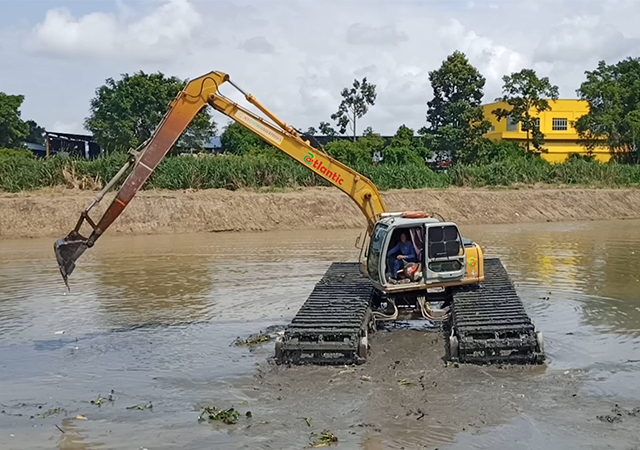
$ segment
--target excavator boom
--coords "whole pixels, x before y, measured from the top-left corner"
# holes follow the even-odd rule
[[[321,151],[311,146],[309,142],[302,139],[299,133],[276,116],[253,97],[243,91],[231,81],[229,75],[219,72],[212,72],[189,82],[172,103],[168,111],[148,141],[137,150],[133,150],[128,161],[82,213],[74,229],[64,238],[54,244],[56,258],[63,278],[68,287],[68,278],[75,268],[75,263],[85,250],[93,246],[97,240],[121,214],[200,111],[208,105],[237,122],[347,194],[356,203],[367,219],[367,230],[370,235],[381,214],[386,212],[386,208],[377,188],[370,180]],[[110,205],[96,224],[89,215],[90,211],[131,167],[130,173]],[[247,101],[263,113],[270,120],[264,119],[220,94],[219,89],[226,81],[242,93]],[[86,221],[92,229],[88,239],[80,234],[80,229]]]

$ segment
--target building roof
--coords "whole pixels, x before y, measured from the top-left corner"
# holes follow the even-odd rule
[[[85,135],[68,133],[64,133],[48,131],[45,134],[49,137],[65,139],[71,140],[82,141],[94,142],[95,140],[92,135]]]
[[[32,151],[46,151],[46,147],[43,145],[38,144],[34,143],[28,143],[27,141],[26,146],[27,148]]]
[[[584,104],[588,104],[588,101],[580,99],[574,98],[560,98],[556,100],[548,99],[547,100],[550,104],[554,104],[569,102]],[[507,103],[506,102],[500,100],[486,103],[483,103],[479,106],[483,107],[486,107],[494,105],[503,104]]]

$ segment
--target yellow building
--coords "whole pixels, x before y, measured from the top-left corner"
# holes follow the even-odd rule
[[[589,112],[589,106],[586,101],[576,100],[548,101],[551,109],[538,114],[535,109],[531,111],[531,117],[538,117],[540,130],[545,135],[544,152],[540,155],[549,162],[560,163],[565,161],[571,153],[587,154],[588,149],[579,142],[579,135],[571,123]],[[492,112],[499,108],[509,109],[509,104],[502,102],[491,103],[483,106],[485,118],[491,122],[492,127],[485,137],[492,140],[507,140],[525,144],[527,136],[526,131],[522,131],[520,123],[515,123],[506,118],[499,121]],[[595,148],[592,153],[599,162],[608,162],[611,157],[610,151],[606,146]]]

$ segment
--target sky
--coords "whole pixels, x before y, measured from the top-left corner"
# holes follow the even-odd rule
[[[492,102],[501,94],[502,76],[524,68],[532,68],[560,87],[560,98],[574,98],[587,70],[593,70],[601,59],[611,64],[629,56],[640,57],[640,0],[209,0],[0,0],[0,92],[25,95],[21,118],[34,120],[52,132],[86,133],[83,124],[96,89],[110,77],[117,79],[124,73],[159,71],[183,79],[194,78],[214,70],[228,73],[233,81],[288,123],[300,129],[318,125],[338,109],[341,89],[364,77],[377,86],[377,102],[359,124],[359,131],[369,126],[381,134],[393,134],[401,124],[417,129],[425,125],[426,103],[433,97],[428,77],[452,51],[461,50],[486,78],[484,102]],[[229,120],[216,112],[215,119],[221,129]],[[237,101],[228,89],[221,91]]]

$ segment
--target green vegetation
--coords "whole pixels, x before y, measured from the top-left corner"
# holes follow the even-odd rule
[[[448,173],[436,173],[423,164],[381,164],[377,166],[359,163],[352,165],[355,169],[372,180],[381,190],[397,189],[442,188],[453,186],[480,187],[543,183],[558,185],[613,187],[626,187],[640,185],[640,166],[623,164],[615,162],[603,164],[583,158],[572,158],[564,164],[551,164],[536,156],[524,157],[508,153],[515,150],[512,146],[499,145],[490,149],[502,159],[488,158],[485,163],[473,165],[456,164]],[[327,182],[314,174],[304,166],[286,158],[273,158],[262,155],[223,155],[219,156],[192,157],[188,156],[166,158],[147,182],[144,189],[168,189],[172,190],[222,188],[233,190],[244,188],[291,188],[315,186],[330,186]],[[87,189],[96,189],[104,185],[118,170],[125,161],[126,155],[116,154],[91,161],[56,157],[44,161],[23,157],[0,157],[0,190],[10,192],[58,186],[77,187]]]
[[[586,71],[587,79],[577,91],[581,99],[590,102],[590,112],[577,120],[574,125],[584,140],[588,149],[604,144],[608,146],[613,153],[622,152],[624,156],[630,156],[629,162],[640,163],[640,154],[638,150],[640,143],[640,100],[638,94],[640,90],[640,58],[628,58],[613,65],[608,65],[602,60],[595,71]]]
[[[579,158],[573,158],[563,164],[551,164],[541,159],[535,158],[516,159],[494,162],[486,165],[466,166],[455,166],[450,174],[452,185],[459,186],[479,187],[492,186],[509,186],[517,184],[531,184],[542,183],[554,185],[566,185],[600,187],[636,187],[640,185],[640,166],[633,166],[613,162],[604,164]]]
[[[22,121],[20,108],[21,108],[25,98],[23,95],[10,95],[0,91],[0,157],[2,157],[2,147],[15,148],[23,148],[26,141],[27,142],[44,145],[44,134],[45,130],[32,120]]]
[[[354,80],[351,90],[345,87],[341,93],[343,99],[340,104],[337,112],[331,115],[331,118],[337,122],[341,135],[347,131],[347,127],[350,127],[353,135],[353,141],[356,141],[357,131],[357,120],[363,117],[368,111],[368,107],[374,105],[377,96],[376,91],[376,86],[368,82],[365,76],[362,81]]]
[[[338,438],[329,430],[324,430],[321,434],[311,433],[310,438],[310,445],[306,448],[322,448],[338,444]]]
[[[28,159],[35,160],[35,155],[30,150],[22,149],[12,149],[0,148],[0,160],[5,159],[15,158]]]
[[[29,125],[21,119],[20,109],[24,100],[24,95],[10,95],[0,92],[0,147],[19,147],[26,137],[29,135],[30,129]]]
[[[503,76],[503,96],[496,100],[509,104],[510,109],[498,108],[492,112],[499,120],[507,118],[515,123],[520,122],[523,130],[527,132],[526,149],[530,151],[530,142],[534,147],[537,152],[543,151],[544,135],[540,130],[537,119],[531,116],[530,111],[535,110],[538,114],[551,109],[548,100],[558,100],[559,90],[557,86],[552,85],[547,77],[539,78],[533,69],[524,69],[519,72]]]
[[[485,187],[543,183],[547,184],[616,187],[640,185],[640,166],[629,164],[640,162],[638,147],[640,140],[640,58],[628,58],[614,65],[599,64],[578,90],[579,97],[590,103],[590,112],[574,123],[588,149],[597,144],[607,144],[614,154],[622,152],[628,157],[603,164],[594,161],[592,156],[573,155],[563,164],[551,165],[540,157],[544,140],[529,110],[548,110],[548,99],[558,98],[558,89],[545,77],[539,78],[533,70],[527,69],[504,76],[503,96],[499,99],[510,105],[508,109],[497,109],[492,113],[498,118],[521,122],[528,135],[526,146],[510,142],[492,142],[482,136],[491,128],[481,108],[485,79],[462,52],[456,51],[445,59],[439,68],[428,73],[434,97],[427,103],[426,125],[416,131],[402,124],[392,138],[382,139],[369,126],[357,137],[357,126],[377,100],[376,86],[365,78],[342,90],[338,111],[331,115],[335,129],[327,122],[321,121],[317,130],[330,138],[323,151],[369,178],[382,190],[394,189],[445,188],[451,186]],[[126,150],[140,145],[149,138],[185,82],[175,77],[138,72],[131,75],[125,74],[117,81],[110,78],[97,90],[84,126],[93,133],[107,155],[91,161],[57,156],[44,160],[36,160],[31,152],[23,149],[25,142],[42,143],[44,130],[31,120],[23,121],[19,111],[25,97],[0,93],[0,191],[15,192],[58,186],[95,190],[105,185],[126,161]],[[325,180],[286,156],[238,123],[230,122],[221,136],[224,155],[174,156],[175,150],[159,166],[145,185],[144,189],[278,189],[330,185]],[[180,138],[177,147],[180,151],[199,151],[217,129],[206,107]],[[427,161],[435,158],[435,162],[450,161],[453,166],[445,173],[432,171]],[[310,127],[302,136],[314,143],[315,127]],[[531,143],[536,152],[528,151]]]
[[[109,77],[103,86],[99,87],[90,103],[90,115],[85,119],[84,127],[91,131],[102,148],[108,153],[115,151],[125,152],[131,148],[136,148],[149,138],[169,108],[171,103],[187,83],[175,77],[166,77],[161,73],[147,74],[141,71],[130,75],[124,73],[119,81]],[[215,133],[216,127],[211,117],[210,107],[207,107],[197,115],[178,142],[178,147],[199,150]]]
[[[433,91],[433,99],[428,102],[427,119],[428,125],[419,131],[431,142],[432,147],[439,157],[448,156],[453,162],[469,164],[474,161],[479,147],[484,140],[482,136],[490,129],[490,123],[484,119],[481,104],[485,79],[476,68],[471,65],[463,53],[456,51],[443,62],[440,68],[429,73],[429,78]]]
[[[228,409],[224,410],[219,410],[214,407],[204,407],[201,413],[198,418],[199,423],[205,422],[208,418],[209,421],[220,421],[224,423],[229,425],[233,424],[237,424],[240,418],[240,413],[232,407]],[[248,419],[252,418],[252,415],[250,411],[245,412],[245,417]]]

